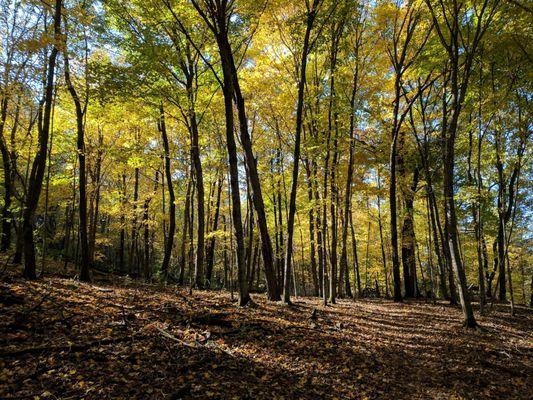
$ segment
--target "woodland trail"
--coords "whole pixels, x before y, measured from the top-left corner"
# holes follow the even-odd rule
[[[7,399],[386,399],[532,399],[533,312],[519,307],[517,317],[511,318],[506,306],[497,306],[489,316],[479,317],[481,331],[465,331],[460,325],[460,310],[441,303],[436,305],[417,302],[398,304],[383,299],[339,300],[338,304],[324,308],[317,299],[299,298],[292,308],[267,301],[263,295],[254,295],[254,306],[238,308],[227,292],[194,291],[191,296],[185,289],[147,285],[125,280],[87,284],[54,276],[33,282],[24,281],[10,274],[2,276],[0,283],[0,399]]]

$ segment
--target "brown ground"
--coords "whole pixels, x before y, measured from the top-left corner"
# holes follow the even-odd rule
[[[0,398],[7,399],[369,399],[533,399],[531,380],[533,369],[532,312],[521,307],[516,318],[511,318],[506,307],[497,308],[488,316],[479,318],[482,331],[465,331],[461,326],[461,310],[441,304],[434,305],[417,302],[397,304],[384,300],[341,300],[337,305],[323,308],[316,299],[298,299],[294,307],[267,302],[263,296],[254,295],[255,307],[238,308],[227,293],[196,292],[190,297],[185,290],[124,282],[85,284],[52,276],[35,282],[27,282],[5,273],[0,282]],[[310,319],[314,308],[317,320]]]

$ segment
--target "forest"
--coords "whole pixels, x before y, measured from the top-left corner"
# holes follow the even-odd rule
[[[533,6],[525,0],[0,0],[0,399],[458,399],[531,398],[533,368],[533,187],[532,138],[533,128]]]

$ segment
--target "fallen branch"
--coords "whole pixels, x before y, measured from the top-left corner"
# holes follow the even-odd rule
[[[167,331],[163,329],[156,327],[156,328],[161,334],[164,337],[177,342],[187,347],[192,348],[196,348],[197,346],[190,344],[178,338],[171,334]]]

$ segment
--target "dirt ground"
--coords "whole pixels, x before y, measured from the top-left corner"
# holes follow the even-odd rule
[[[253,295],[254,306],[239,309],[228,293],[196,291],[191,295],[184,289],[142,284],[123,279],[87,284],[51,275],[35,282],[27,282],[8,272],[0,277],[0,399],[332,399],[533,399],[533,342],[532,337],[533,311],[519,307],[517,317],[510,317],[508,306],[496,306],[488,316],[478,318],[482,330],[467,331],[461,327],[461,310],[441,302],[435,305],[417,301],[396,304],[388,300],[341,300],[335,305],[324,308],[316,298],[298,298],[292,307],[267,301],[263,295]]]

